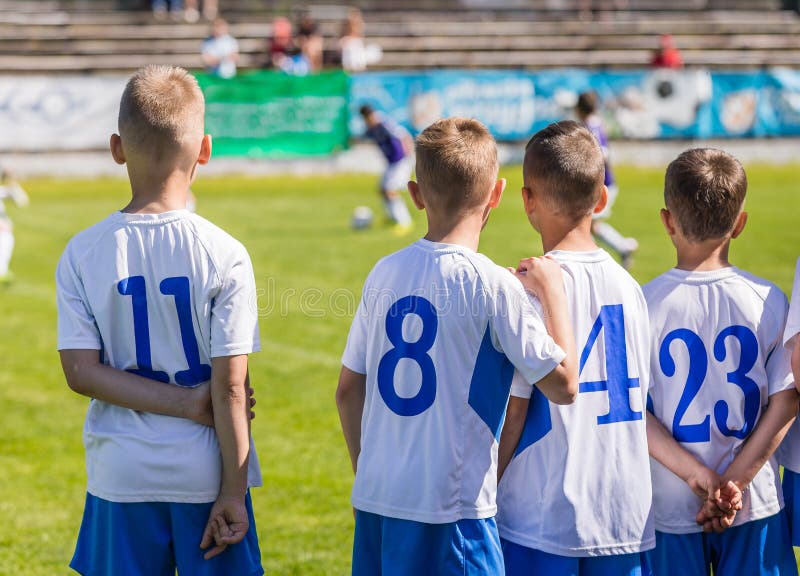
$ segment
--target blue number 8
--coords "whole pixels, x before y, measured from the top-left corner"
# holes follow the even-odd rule
[[[412,416],[419,415],[430,407],[435,400],[437,379],[433,361],[428,353],[435,341],[438,328],[438,320],[435,308],[427,299],[419,296],[407,296],[396,301],[389,309],[385,322],[387,336],[393,346],[380,360],[377,373],[378,389],[385,403],[392,411],[401,416]],[[422,376],[420,388],[415,396],[408,398],[400,397],[396,391],[394,381],[395,372],[399,361],[404,358],[412,359],[419,365]],[[422,333],[416,342],[408,342],[403,339],[402,329],[404,320],[409,314],[416,314],[422,320]]]

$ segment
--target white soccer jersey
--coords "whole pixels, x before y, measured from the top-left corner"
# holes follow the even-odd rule
[[[733,267],[718,270],[693,273],[673,268],[643,287],[650,313],[653,346],[651,360],[652,380],[650,394],[654,414],[684,447],[710,468],[722,474],[727,469],[768,405],[769,396],[793,386],[788,355],[781,341],[787,310],[787,301],[781,290],[771,283]],[[656,530],[670,533],[691,533],[701,531],[694,519],[702,503],[684,481],[656,461],[651,459]],[[735,526],[778,513],[783,505],[777,461],[774,455],[756,475],[743,497],[743,509],[736,514]]]
[[[791,302],[783,338],[784,345],[790,357],[800,330],[800,259],[798,259],[795,274]],[[777,452],[778,462],[793,472],[800,473],[800,418],[794,422]]]
[[[157,380],[190,387],[210,379],[210,358],[251,353],[259,349],[254,277],[249,256],[242,245],[213,224],[185,210],[155,214],[130,214],[118,212],[75,236],[67,246],[57,268],[58,349],[98,349],[105,364]],[[221,455],[215,430],[189,420],[135,411],[92,399],[86,417],[84,432],[89,493],[114,502],[164,501],[201,503],[216,500],[221,481]],[[248,483],[254,487],[262,482],[252,442]]]
[[[651,510],[651,490],[645,420],[645,408],[649,377],[649,334],[646,304],[638,283],[602,249],[587,252],[555,251],[549,252],[562,266],[574,333],[580,357],[579,395],[571,405],[553,405],[534,387],[525,426],[517,450],[498,487],[498,528],[502,537],[519,545],[563,556],[579,557],[633,553],[653,548],[655,541]],[[519,385],[516,376],[511,395],[523,397],[531,396],[531,388]]]
[[[495,514],[497,442],[505,411],[515,365],[530,384],[550,373],[566,355],[546,333],[542,320],[518,280],[485,257],[461,246],[429,242],[423,239],[380,261],[367,278],[342,360],[345,367],[367,376],[366,395],[361,430],[361,448],[351,502],[357,509],[381,515],[427,523],[442,523],[491,517]]]

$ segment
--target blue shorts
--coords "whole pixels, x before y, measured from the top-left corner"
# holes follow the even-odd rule
[[[784,468],[782,486],[785,504],[785,511],[787,518],[789,529],[791,542],[793,546],[800,546],[800,474],[796,473]]]
[[[496,524],[494,518],[475,520],[467,519],[445,524],[429,524],[387,517],[357,510],[354,540],[352,572],[353,576],[424,576],[428,575],[445,576],[501,576],[505,575]]]
[[[529,576],[548,575],[571,576],[651,576],[645,553],[638,553],[602,556],[582,557],[570,557],[551,554],[501,539],[501,543],[507,576]]]
[[[794,576],[798,574],[793,551],[789,538],[786,515],[782,511],[772,516],[733,527],[720,534],[710,533],[672,534],[656,531],[656,549],[649,552],[654,576],[709,576],[713,567],[714,576]]]
[[[209,560],[203,560],[204,551],[198,547],[213,503],[193,504],[160,502],[116,503],[101,499],[87,493],[85,508],[75,552],[69,567],[85,576],[174,576],[176,568],[182,576],[261,576],[263,572],[250,495],[245,496],[250,525],[244,540],[227,548],[223,553]]]

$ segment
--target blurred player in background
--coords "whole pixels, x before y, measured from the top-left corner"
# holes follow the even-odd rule
[[[385,157],[388,163],[380,182],[380,192],[387,217],[394,223],[396,233],[403,234],[409,231],[412,225],[412,220],[404,200],[400,194],[406,187],[412,172],[412,160],[413,140],[405,129],[379,114],[370,105],[363,105],[360,109],[360,113],[364,119],[367,128],[365,136],[375,142]]]
[[[605,220],[610,216],[613,204],[618,194],[617,184],[610,166],[609,157],[608,137],[600,117],[597,113],[598,107],[598,97],[594,91],[580,93],[576,106],[576,113],[579,119],[592,133],[600,144],[605,160],[605,174],[604,183],[608,190],[608,199],[605,209],[595,214],[592,227],[592,233],[619,255],[623,265],[626,269],[630,269],[633,253],[638,249],[638,242],[633,238],[623,236]]]
[[[3,199],[10,199],[17,205],[22,207],[27,206],[29,200],[27,195],[8,170],[2,170],[0,177],[0,283],[6,283],[11,281],[13,277],[10,271],[9,266],[14,246],[13,225],[5,210]]]

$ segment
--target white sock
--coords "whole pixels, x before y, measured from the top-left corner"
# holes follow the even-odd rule
[[[387,206],[390,216],[397,224],[403,225],[407,225],[411,223],[411,217],[407,207],[402,197],[398,196],[389,199]]]
[[[625,237],[605,221],[594,221],[592,227],[593,233],[602,241],[611,247],[615,251],[622,255],[630,253],[634,251],[638,248],[638,242],[633,238]]]
[[[0,276],[3,276],[7,274],[9,270],[9,265],[14,245],[14,237],[12,231],[3,229],[5,230],[0,230]]]

